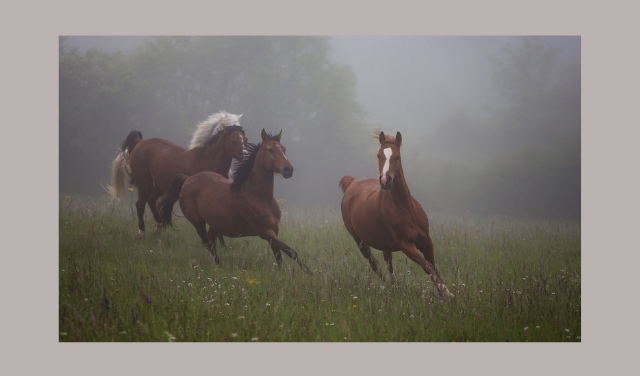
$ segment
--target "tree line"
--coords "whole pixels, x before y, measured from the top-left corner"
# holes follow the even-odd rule
[[[147,37],[137,48],[127,51],[106,52],[93,49],[84,52],[68,46],[62,36],[59,45],[59,171],[61,193],[103,194],[101,186],[109,177],[109,165],[127,134],[134,129],[141,131],[144,138],[156,137],[165,138],[186,147],[197,124],[219,109],[243,115],[242,122],[250,141],[257,142],[262,128],[273,133],[283,130],[283,140],[295,169],[293,179],[276,181],[276,195],[294,204],[335,204],[342,197],[336,183],[345,174],[362,177],[375,175],[373,130],[377,128],[394,133],[401,125],[373,125],[359,100],[356,75],[351,67],[334,63],[327,58],[331,46],[329,37]],[[426,209],[489,214],[559,215],[576,218],[580,217],[580,60],[563,60],[558,52],[533,38],[524,38],[519,45],[508,45],[493,59],[495,89],[504,95],[505,102],[482,115],[463,109],[455,111],[426,136],[426,144],[407,143],[403,150],[403,162],[412,191]],[[421,135],[403,134],[408,141]]]

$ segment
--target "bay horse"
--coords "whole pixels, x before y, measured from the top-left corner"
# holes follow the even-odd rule
[[[202,171],[213,171],[227,178],[233,159],[243,160],[248,138],[239,122],[242,115],[235,115],[222,111],[211,115],[206,121],[199,124],[193,136],[189,150],[165,139],[153,138],[142,140],[142,133],[133,130],[125,140],[120,151],[112,163],[111,182],[106,188],[113,198],[120,199],[124,196],[125,176],[129,177],[130,184],[135,185],[138,190],[136,206],[138,219],[139,234],[145,234],[144,214],[147,203],[156,222],[155,231],[159,230],[161,221],[156,205],[158,198],[171,189],[175,176],[179,174],[193,175]]]
[[[402,137],[399,131],[394,138],[379,131],[378,136],[380,147],[377,153],[379,173],[379,178],[367,178],[359,179],[346,175],[340,180],[339,185],[344,194],[341,203],[341,210],[344,223],[348,231],[355,241],[360,251],[380,278],[384,280],[378,262],[371,252],[371,247],[381,250],[390,274],[393,279],[392,252],[400,250],[413,261],[420,265],[436,284],[440,294],[450,298],[453,296],[442,282],[436,267],[434,257],[434,248],[429,232],[428,217],[418,202],[411,194],[403,173],[400,151]]]
[[[301,267],[310,274],[310,271],[301,261],[295,251],[278,237],[281,211],[273,196],[274,186],[274,175],[279,172],[286,180],[293,175],[293,166],[286,156],[286,149],[280,142],[282,131],[274,136],[267,133],[263,129],[261,133],[262,142],[248,145],[248,152],[243,161],[235,168],[233,182],[220,174],[212,172],[201,172],[192,176],[180,175],[176,177],[172,188],[161,201],[160,212],[163,227],[171,224],[173,206],[178,199],[183,214],[195,228],[203,243],[211,253],[216,263],[219,264],[215,240],[220,235],[231,237],[257,236],[268,241],[279,267],[284,268],[281,251],[290,257]],[[210,230],[205,229],[208,223]]]

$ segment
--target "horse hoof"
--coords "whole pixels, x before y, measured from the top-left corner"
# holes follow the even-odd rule
[[[446,286],[447,285],[441,284],[439,287],[439,289],[440,295],[448,299],[452,299],[455,298],[455,295],[450,292]]]

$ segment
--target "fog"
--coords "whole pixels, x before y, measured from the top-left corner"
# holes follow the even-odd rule
[[[260,37],[217,37],[158,41],[152,37],[92,37],[70,36],[61,39],[60,86],[60,194],[106,195],[100,186],[109,180],[109,165],[129,130],[141,130],[144,138],[161,137],[186,147],[197,124],[219,110],[243,114],[242,123],[250,142],[259,142],[262,128],[272,133],[283,131],[282,142],[295,169],[292,179],[276,178],[275,196],[290,206],[326,205],[339,210],[341,195],[337,182],[345,174],[361,177],[377,177],[375,129],[394,135],[399,130],[403,136],[403,165],[410,190],[428,212],[471,213],[481,215],[554,216],[580,219],[581,38],[577,37],[439,37],[342,36],[326,38]]]

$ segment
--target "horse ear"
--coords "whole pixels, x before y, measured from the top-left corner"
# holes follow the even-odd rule
[[[385,136],[383,131],[382,130],[379,134],[379,140],[380,144],[383,144],[385,141]]]
[[[282,132],[282,128],[281,130],[277,135],[273,137],[274,140],[280,142]]]
[[[402,137],[400,132],[398,131],[395,138],[396,142],[398,142],[400,145],[402,142]]]
[[[267,141],[268,140],[268,136],[264,128],[261,133],[261,137],[263,141]]]

